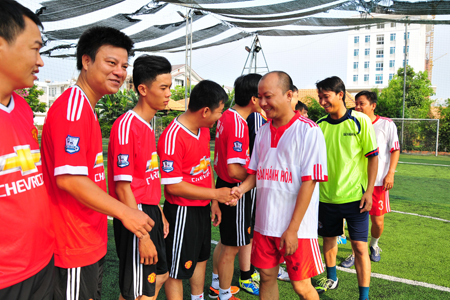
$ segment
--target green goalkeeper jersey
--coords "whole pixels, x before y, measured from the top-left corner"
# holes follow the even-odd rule
[[[319,119],[317,123],[323,132],[325,138],[327,154],[328,182],[320,182],[320,201],[325,203],[342,204],[360,200],[364,192],[367,188],[368,181],[367,164],[367,157],[378,155],[378,150],[374,128],[369,117],[362,113],[351,110],[347,110],[346,114],[338,120],[332,119],[329,115]]]

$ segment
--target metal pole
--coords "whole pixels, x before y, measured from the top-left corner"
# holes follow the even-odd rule
[[[187,109],[187,74],[188,56],[189,37],[188,33],[189,21],[188,14],[189,12],[187,7],[186,9],[185,19],[186,21],[186,41],[185,60],[185,74],[184,78],[185,96],[185,112]]]
[[[407,27],[408,23],[405,23],[405,38],[404,61],[404,77],[403,94],[402,113],[402,130],[401,143],[402,151],[404,148],[404,123],[405,105],[406,87],[406,83],[407,63],[407,37],[408,39],[407,32]],[[406,20],[408,20],[408,17],[406,17]]]
[[[437,127],[436,142],[436,156],[438,156],[438,152],[439,138],[439,119],[437,119]]]
[[[192,15],[193,15],[191,10],[188,16],[189,20],[190,39],[189,52],[189,96],[191,92],[192,82],[191,78],[192,72],[192,39],[193,33],[192,26],[193,20]]]

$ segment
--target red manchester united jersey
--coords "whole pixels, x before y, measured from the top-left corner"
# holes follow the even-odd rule
[[[118,200],[115,188],[117,181],[126,181],[131,182],[131,187],[137,204],[159,205],[161,195],[161,189],[155,139],[155,135],[152,127],[135,112],[131,110],[117,119],[112,127],[108,150],[108,173],[109,193]]]
[[[210,160],[210,132],[208,128],[200,128],[197,135],[194,134],[176,120],[175,118],[163,132],[160,137],[158,143],[158,154],[160,158],[161,170],[161,183],[166,185],[171,184],[175,184],[184,181],[194,185],[208,188],[212,188],[212,172]],[[205,206],[209,204],[211,200],[194,200],[176,196],[169,194],[165,188],[165,198],[169,203],[184,206]]]
[[[56,237],[55,265],[62,268],[74,268],[89,265],[96,262],[106,254],[107,240],[107,221],[106,216],[87,207],[75,199],[68,193],[58,188],[56,181],[56,176],[63,175],[81,175],[86,176],[106,192],[106,183],[103,162],[102,139],[99,123],[96,115],[83,91],[76,85],[67,90],[54,102],[47,115],[43,130],[42,141],[43,169],[44,177],[52,206],[52,214]]]
[[[250,160],[249,155],[249,135],[248,126],[245,119],[241,117],[237,111],[231,108],[223,113],[217,124],[215,146],[214,164],[217,175],[223,180],[230,183],[239,183],[239,180],[232,178],[228,175],[227,164],[239,164],[243,166],[247,169]]]
[[[51,223],[49,198],[44,185],[41,162],[41,156],[38,141],[38,132],[33,123],[33,113],[24,99],[13,92],[9,105],[6,107],[0,104],[0,208],[0,290],[20,282],[36,274],[48,264],[53,254],[54,240],[53,228]]]

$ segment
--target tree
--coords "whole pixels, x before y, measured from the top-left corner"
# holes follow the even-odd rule
[[[36,112],[42,112],[42,113],[46,111],[46,104],[43,102],[39,101],[39,97],[43,95],[44,91],[40,89],[37,88],[39,87],[35,84],[31,87],[18,90],[16,90],[16,93],[23,97],[27,102],[31,108],[33,112],[33,116],[34,118]]]
[[[439,109],[440,120],[439,135],[439,151],[443,151],[448,152],[450,151],[450,98],[446,100],[446,105],[445,107],[441,106]]]
[[[185,87],[183,87],[179,85],[178,85],[173,89],[171,89],[171,92],[172,94],[170,98],[175,101],[183,99],[185,99]],[[189,99],[190,95],[189,90],[187,96]],[[191,86],[191,91],[192,89],[196,86]]]
[[[406,80],[405,107],[405,118],[428,118],[432,101],[430,98],[434,94],[427,72],[414,72],[413,68],[407,65]],[[372,90],[377,93],[378,99],[377,107],[375,112],[380,115],[392,118],[402,118],[404,75],[404,68],[399,68],[396,75],[389,81],[389,86],[380,91],[377,89]]]
[[[305,104],[307,104],[308,108],[308,118],[316,122],[322,117],[326,115],[326,113],[324,109],[320,105],[313,97],[309,96],[305,97]]]

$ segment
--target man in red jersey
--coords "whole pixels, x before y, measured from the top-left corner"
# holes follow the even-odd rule
[[[55,228],[56,244],[55,255],[56,277],[55,299],[100,299],[104,257],[107,249],[107,214],[121,220],[124,225],[139,238],[146,237],[154,223],[145,213],[127,206],[107,194],[103,161],[102,138],[98,119],[94,109],[97,102],[106,94],[116,93],[124,81],[128,64],[128,56],[133,44],[130,38],[116,29],[105,27],[94,27],[85,31],[80,38],[77,47],[77,67],[80,72],[76,85],[65,91],[54,103],[47,114],[42,137],[43,171],[51,201],[52,215]]]
[[[1,222],[0,239],[0,299],[38,299],[51,300],[53,296],[53,259],[54,235],[49,212],[49,198],[44,186],[37,130],[33,123],[33,113],[25,100],[13,91],[32,86],[39,68],[44,65],[39,53],[42,43],[41,35],[38,26],[43,27],[38,17],[26,8],[14,1],[0,1],[0,125],[0,218]]]
[[[165,108],[169,100],[171,83],[171,64],[165,57],[144,55],[135,60],[133,71],[133,82],[139,95],[139,100],[136,107],[122,115],[115,121],[111,131],[108,153],[108,171],[109,193],[114,197],[130,207],[144,211],[155,221],[155,225],[148,235],[141,239],[125,228],[120,220],[114,218],[114,229],[116,248],[119,259],[119,285],[121,293],[119,299],[133,300],[138,298],[141,300],[156,299],[161,287],[168,277],[165,244],[164,238],[168,233],[169,226],[160,208],[161,189],[154,131],[150,123],[156,112]]]
[[[166,239],[166,252],[169,269],[169,278],[164,286],[168,300],[183,300],[183,290],[182,279],[189,279],[191,288],[191,300],[199,300],[204,298],[203,292],[205,276],[206,263],[210,256],[211,238],[210,213],[214,227],[221,223],[221,213],[217,202],[226,203],[235,198],[230,192],[229,188],[215,189],[210,156],[210,128],[221,117],[225,101],[229,98],[224,90],[215,82],[205,80],[198,83],[192,91],[187,111],[172,121],[166,128],[159,138],[157,151],[160,158],[161,170],[161,183],[165,185],[165,194],[164,213],[170,225],[169,234]]]

